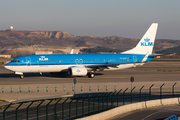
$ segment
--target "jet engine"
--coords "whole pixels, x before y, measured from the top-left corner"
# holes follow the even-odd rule
[[[71,67],[70,70],[70,75],[73,76],[86,76],[87,74],[87,69],[84,67]]]

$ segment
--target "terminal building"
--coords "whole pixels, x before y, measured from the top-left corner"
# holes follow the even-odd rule
[[[35,55],[42,54],[53,54],[53,52],[51,51],[35,51]]]
[[[0,58],[11,58],[11,55],[0,55]]]

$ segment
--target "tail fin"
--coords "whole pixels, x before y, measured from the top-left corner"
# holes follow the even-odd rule
[[[72,49],[69,54],[73,54],[74,49]]]
[[[155,40],[156,33],[157,31],[158,23],[152,23],[152,24],[144,35],[136,46],[136,47],[130,50],[124,52],[122,53],[135,54],[145,54],[149,53],[147,54],[152,54],[152,52]]]

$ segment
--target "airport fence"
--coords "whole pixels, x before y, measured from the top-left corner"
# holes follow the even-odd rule
[[[38,92],[36,93],[43,92],[69,92],[67,91],[72,92],[76,91],[75,90],[75,86],[72,86],[71,91],[69,88],[68,90],[66,86],[60,87],[56,87],[58,86],[52,87],[53,86],[49,87],[48,86],[46,87],[33,87],[35,86],[31,87],[24,86],[22,87],[23,86],[17,87],[18,86],[13,87],[9,87],[10,86],[6,87],[1,87],[1,93],[21,93],[34,92]],[[100,92],[107,92],[109,90],[111,91],[112,89],[107,89],[110,87],[106,86],[102,87],[102,85],[100,90],[100,86],[96,86],[98,87],[93,89],[92,86],[89,86],[88,91],[86,87],[85,91],[83,88],[85,87],[81,86],[80,85],[80,90],[78,91],[83,92],[87,92],[87,91],[89,92],[97,90],[95,91]],[[116,86],[112,86],[114,87],[113,90],[116,91]]]
[[[79,93],[83,93],[83,92],[87,93],[96,92],[94,91],[98,92],[102,92],[115,91],[117,90],[117,86],[112,86],[112,84],[109,88],[109,86],[80,86],[76,87],[76,88],[75,90],[75,86],[69,87],[67,88],[66,86],[60,87],[55,86],[47,87],[49,86],[45,87],[44,86],[38,87],[32,86],[30,87],[26,85],[25,86],[21,86],[9,87],[11,86],[5,87],[1,87],[1,91],[0,94],[3,93],[1,94],[10,93],[32,93],[32,92],[34,93],[47,92],[45,93],[52,92],[50,93],[55,92],[59,92],[64,93],[66,92],[74,94],[75,91]],[[159,88],[158,90],[156,86],[156,90],[154,87],[153,91],[159,91]],[[172,89],[165,87],[166,91],[171,91],[168,89]],[[155,85],[153,83],[152,85],[149,89]],[[147,87],[147,85],[145,90],[143,90],[143,91],[147,90],[148,92]],[[177,84],[175,83],[172,87],[173,87]],[[141,89],[142,89],[145,87],[143,86]],[[162,88],[164,86],[163,84]],[[132,86],[131,87],[132,89]],[[180,90],[179,91],[180,93]]]
[[[57,120],[74,119],[88,116],[102,112],[116,107],[137,102],[152,100],[159,99],[169,98],[180,97],[180,93],[175,91],[175,87],[176,83],[174,83],[171,90],[170,91],[166,91],[166,89],[163,89],[164,83],[158,88],[160,90],[158,91],[153,91],[153,88],[154,84],[151,85],[148,90],[143,90],[144,86],[143,86],[139,89],[135,91],[136,87],[134,87],[131,89],[127,88],[125,89],[115,90],[107,92],[102,92],[83,94],[78,94],[62,96],[52,97],[45,98],[31,99],[0,104],[1,109],[0,110],[0,119],[7,120],[14,119],[18,120],[21,119],[25,119],[29,120],[36,119]]]

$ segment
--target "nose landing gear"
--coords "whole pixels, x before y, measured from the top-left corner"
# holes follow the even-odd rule
[[[20,75],[20,78],[23,79],[24,77],[24,75]]]
[[[15,72],[15,74],[20,75],[20,78],[23,79],[24,77],[23,73],[21,72]]]

